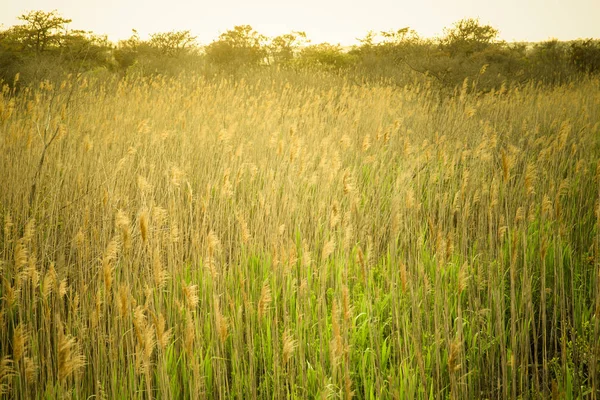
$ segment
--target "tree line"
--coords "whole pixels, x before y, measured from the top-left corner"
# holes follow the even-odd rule
[[[208,74],[235,73],[261,68],[298,69],[311,69],[353,74],[362,79],[385,79],[398,84],[407,84],[416,79],[425,79],[434,84],[450,88],[469,83],[470,88],[480,90],[498,89],[505,85],[519,84],[533,81],[548,84],[562,84],[587,75],[600,73],[600,39],[583,39],[567,42],[552,40],[536,43],[510,43],[499,40],[498,30],[475,19],[463,19],[446,29],[440,38],[424,38],[409,28],[379,32],[370,32],[352,48],[326,43],[313,44],[304,32],[295,31],[271,38],[261,34],[248,25],[235,26],[206,46],[200,46],[189,30],[155,33],[144,41],[135,30],[130,38],[113,44],[107,38],[88,31],[68,29],[71,20],[56,12],[32,11],[19,16],[19,24],[0,31],[0,80],[10,85],[16,82],[15,75],[22,85],[47,79],[56,79],[74,73],[135,75],[174,74],[190,71]]]

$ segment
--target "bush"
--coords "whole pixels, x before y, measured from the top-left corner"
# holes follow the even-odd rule
[[[595,74],[600,72],[600,40],[589,39],[585,40],[574,41],[571,45],[571,53],[570,60],[574,67],[580,72],[590,74]]]

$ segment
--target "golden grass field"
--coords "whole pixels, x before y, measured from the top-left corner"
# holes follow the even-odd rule
[[[530,86],[477,95],[468,93],[468,83],[450,97],[423,86],[404,88],[383,84],[357,84],[338,76],[278,73],[241,79],[166,78],[111,80],[69,79],[57,86],[47,83],[15,93],[6,86],[0,101],[0,392],[4,398],[154,399],[205,398],[390,398],[409,399],[600,398],[600,81],[596,78],[557,88]]]

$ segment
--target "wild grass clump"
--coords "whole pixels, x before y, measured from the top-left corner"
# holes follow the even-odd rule
[[[246,81],[159,78],[106,81],[68,80],[59,85],[45,84],[0,96],[0,277],[0,395],[12,398],[309,398],[333,396],[343,398],[599,398],[600,390],[600,81],[592,80],[550,89],[532,85],[479,95],[458,91],[456,97],[442,97],[425,87],[400,88],[383,85],[327,82],[274,79],[259,75]]]

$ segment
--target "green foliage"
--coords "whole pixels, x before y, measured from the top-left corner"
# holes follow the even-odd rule
[[[119,67],[122,71],[126,71],[130,67],[134,65],[138,57],[141,50],[143,43],[140,38],[136,30],[132,30],[133,34],[129,39],[120,41],[119,42],[114,52],[114,57]]]
[[[146,40],[142,40],[135,30],[129,39],[119,41],[116,47],[104,37],[95,35],[91,32],[67,29],[71,20],[63,17],[56,11],[32,11],[19,16],[20,24],[0,31],[0,79],[10,83],[18,72],[21,76],[21,85],[45,79],[58,80],[66,74],[103,70],[108,73],[116,71],[122,75],[176,75],[190,70],[210,76],[231,72],[244,73],[256,67],[268,67],[319,70],[326,74],[335,71],[352,77],[356,81],[387,81],[401,86],[419,84],[437,87],[448,93],[454,93],[456,88],[466,87],[467,91],[490,91],[509,86],[537,82],[552,85],[567,83],[600,72],[600,40],[588,39],[568,43],[555,40],[534,44],[511,44],[498,40],[498,29],[472,18],[463,19],[444,30],[444,36],[438,39],[423,38],[408,27],[375,33],[371,31],[350,50],[329,43],[311,44],[305,32],[294,31],[268,39],[248,25],[238,25],[225,32],[201,51],[189,30],[154,33]]]
[[[569,46],[566,44],[555,39],[535,44],[529,56],[528,54],[530,79],[550,84],[559,84],[568,81],[575,73],[574,68],[570,61],[569,50]]]
[[[476,53],[483,51],[493,44],[497,38],[499,31],[489,25],[482,25],[478,19],[464,19],[455,23],[451,28],[445,29],[445,35],[440,41],[440,48],[452,57],[463,56],[470,56]]]
[[[183,31],[173,31],[169,32],[152,34],[149,43],[150,47],[156,50],[162,54],[169,57],[179,57],[184,55],[194,48],[196,37],[192,36],[189,30]]]
[[[17,72],[21,75],[21,83],[26,84],[30,82],[44,79],[57,80],[62,78],[65,74],[81,72],[98,68],[109,68],[112,64],[111,46],[106,37],[98,36],[90,32],[79,30],[68,30],[66,25],[72,21],[62,17],[56,12],[33,11],[18,17],[23,23],[0,33],[0,63],[3,67],[0,74],[0,79],[10,82]]]
[[[142,41],[134,29],[132,36],[128,39],[119,42],[117,47],[113,53],[120,72],[125,73],[143,75],[161,74],[176,75],[187,68],[191,68],[199,59],[195,39],[188,30],[184,31],[175,31],[153,34],[148,41]]]
[[[32,51],[38,54],[52,48],[62,47],[68,35],[66,26],[73,20],[61,17],[56,10],[50,12],[38,11],[32,11],[17,18],[25,24],[18,25],[13,28],[15,40],[21,45],[21,50],[26,51]]]
[[[208,61],[221,67],[225,67],[235,69],[241,66],[256,66],[264,63],[267,53],[264,44],[267,38],[257,32],[250,25],[239,25],[227,31],[219,36],[219,39],[207,46],[205,50]]]
[[[302,49],[300,55],[296,61],[296,65],[302,67],[307,67],[312,68],[317,67],[329,70],[337,70],[346,68],[352,65],[355,59],[353,55],[344,52],[340,45],[334,45],[327,43],[320,43],[322,44],[311,45]]]
[[[278,36],[272,39],[268,47],[269,53],[269,60],[276,65],[285,65],[290,63],[297,56],[301,49],[309,43],[305,32],[294,31],[289,33]]]
[[[571,62],[579,72],[594,74],[600,73],[600,40],[588,39],[586,40],[582,40],[576,41],[571,44]]]

